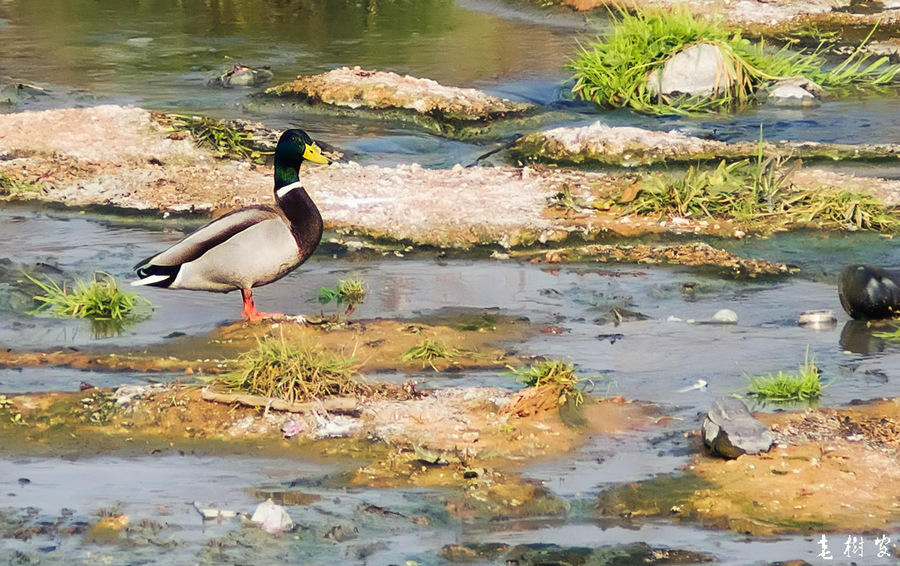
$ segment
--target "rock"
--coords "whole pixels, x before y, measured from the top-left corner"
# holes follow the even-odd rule
[[[204,521],[220,521],[224,519],[236,518],[238,514],[236,511],[227,510],[211,507],[203,507],[199,502],[195,501],[193,504],[194,509],[202,516]]]
[[[711,44],[702,43],[687,48],[672,56],[661,69],[651,73],[648,77],[646,85],[649,92],[656,95],[665,96],[681,94],[682,95],[706,97],[721,94],[731,88],[733,80],[725,65],[723,56],[719,48]]]
[[[366,108],[374,110],[400,109],[428,116],[440,120],[475,122],[485,122],[512,116],[519,116],[533,109],[532,104],[501,99],[470,88],[449,87],[428,79],[403,76],[390,72],[356,69],[343,68],[312,76],[300,76],[297,80],[267,89],[266,94],[271,96],[300,98],[310,103],[354,108]]]
[[[738,314],[729,309],[719,309],[710,319],[704,320],[696,320],[690,319],[686,322],[690,324],[710,324],[729,325],[738,323]]]
[[[215,86],[224,88],[243,87],[255,87],[260,86],[272,80],[274,75],[268,66],[256,68],[238,64],[210,78],[208,82],[208,86]]]
[[[802,87],[795,85],[778,85],[769,90],[761,90],[757,97],[767,104],[774,106],[790,108],[812,108],[820,106],[821,102],[811,93]]]
[[[272,499],[268,499],[264,502],[259,504],[251,518],[252,522],[260,524],[261,528],[268,533],[280,533],[292,529],[294,525],[287,511],[281,506],[274,503]]]
[[[838,291],[841,304],[844,309],[852,318],[865,320],[894,318],[900,311],[900,273],[888,271],[880,267],[869,265],[858,264],[846,267],[839,275],[838,284]]]
[[[832,310],[818,310],[816,311],[806,311],[801,313],[798,318],[798,324],[803,327],[813,329],[818,329],[835,328],[837,321]]]
[[[775,441],[774,433],[766,425],[754,418],[744,403],[739,398],[722,396],[715,399],[702,426],[703,443],[710,449],[711,454],[732,460],[744,454],[757,454],[761,452],[767,452]]]
[[[737,324],[738,320],[738,315],[733,311],[729,309],[721,309],[714,314],[710,322],[721,324]]]

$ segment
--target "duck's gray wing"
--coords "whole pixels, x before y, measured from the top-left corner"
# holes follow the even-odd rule
[[[263,206],[257,207],[248,207],[225,215],[213,221],[184,238],[164,251],[140,262],[133,268],[138,271],[151,265],[162,266],[177,266],[195,260],[205,253],[251,227],[267,220],[278,219],[282,217],[272,208]]]

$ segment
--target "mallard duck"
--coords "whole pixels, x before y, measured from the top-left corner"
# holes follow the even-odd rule
[[[251,321],[280,315],[259,313],[256,309],[252,297],[252,289],[278,280],[306,261],[316,248],[323,233],[323,222],[317,207],[299,181],[300,165],[305,160],[322,164],[329,162],[305,131],[291,128],[280,137],[274,156],[274,178],[275,206],[250,206],[227,214],[207,224],[164,251],[138,263],[134,268],[140,278],[131,284],[217,292],[241,291],[243,302],[242,316]]]
[[[900,314],[900,273],[890,271],[874,265],[856,264],[844,268],[839,275],[838,284],[839,299],[845,311],[854,319],[873,320],[893,318]]]

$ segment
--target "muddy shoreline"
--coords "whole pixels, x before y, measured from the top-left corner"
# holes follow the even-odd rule
[[[391,384],[386,392],[280,411],[267,404],[208,401],[204,380],[234,371],[237,358],[261,339],[314,340],[330,350],[354,352],[362,360],[361,370],[375,383],[381,373],[403,374],[428,368],[420,361],[399,362],[400,354],[427,334],[451,345],[457,356],[431,364],[434,372],[449,375],[477,370],[509,371],[541,356],[519,356],[515,345],[536,334],[566,331],[490,314],[469,329],[417,320],[369,320],[302,326],[287,321],[222,325],[203,335],[184,336],[142,348],[92,348],[0,352],[0,368],[59,367],[97,371],[184,374],[183,382],[136,389],[124,403],[122,390],[86,387],[82,392],[0,396],[0,441],[7,459],[81,459],[105,455],[153,458],[188,454],[313,461],[342,469],[333,475],[276,482],[251,494],[305,510],[321,507],[313,488],[325,484],[349,498],[355,489],[429,490],[426,503],[402,514],[393,507],[356,509],[360,525],[372,516],[401,525],[397,530],[422,529],[442,523],[483,526],[520,521],[562,522],[568,518],[626,527],[644,520],[690,524],[751,536],[817,536],[822,533],[897,533],[900,517],[895,495],[900,488],[899,413],[897,400],[879,400],[839,409],[789,410],[757,415],[779,435],[772,452],[725,461],[711,457],[696,436],[698,425],[652,404],[611,395],[585,395],[584,403],[511,387],[458,387],[416,392],[416,383]],[[622,240],[681,236],[741,238],[793,227],[773,224],[767,230],[712,219],[639,216],[601,205],[634,186],[634,147],[625,144],[598,170],[558,165],[585,162],[577,153],[494,167],[363,166],[346,160],[301,172],[302,181],[322,210],[335,250],[362,249],[382,253],[420,252],[492,255],[494,260],[538,263],[550,270],[564,263],[613,262],[680,265],[735,279],[782,280],[796,273],[790,264],[742,258],[700,242],[624,245]],[[123,215],[209,219],[241,206],[272,202],[271,167],[198,148],[187,135],[173,133],[142,108],[107,105],[0,115],[0,177],[24,183],[0,197],[24,206],[53,204],[84,210],[102,206]],[[673,444],[690,454],[690,463],[666,476],[609,487],[596,497],[566,499],[520,473],[524,466],[564,460],[597,438],[645,442],[648,453]],[[749,30],[790,30],[822,21],[822,14],[849,7],[849,2],[742,2],[694,2],[700,12],[721,10]],[[331,546],[354,538],[353,525],[301,528],[281,538],[255,538],[260,532],[246,528],[208,543],[203,557],[213,563],[234,547],[260,549],[306,537]],[[900,203],[900,181],[842,174],[806,165],[793,180],[804,191],[837,186],[865,190],[886,206]],[[711,144],[690,155],[665,144],[645,162],[747,157],[755,148]],[[107,544],[165,547],[166,528],[150,522],[107,533]],[[484,545],[445,544],[441,556],[451,562],[510,560],[516,552]],[[881,15],[885,30],[897,29],[898,21],[889,9],[879,14],[844,14],[829,21],[871,26]],[[90,545],[108,518],[92,517],[71,528],[72,535]],[[653,549],[642,563],[679,563],[679,552]],[[573,558],[546,546],[521,564]],[[787,143],[774,151],[809,150],[821,160],[832,148]],[[897,147],[888,144],[859,159],[896,160]],[[10,537],[26,540],[48,534],[24,522]],[[599,2],[572,0],[577,9],[598,9]],[[643,149],[673,137],[656,132]],[[13,513],[0,512],[0,524],[14,524]],[[702,562],[709,557],[687,554],[685,561]],[[69,529],[69,518],[58,517],[55,523]],[[852,146],[839,155],[855,160]]]
[[[648,217],[578,205],[579,198],[587,203],[613,199],[636,182],[632,174],[533,165],[522,167],[456,167],[446,170],[425,169],[414,164],[389,168],[340,162],[306,170],[301,179],[323,213],[327,228],[349,236],[443,248],[467,249],[476,246],[492,246],[504,249],[528,247],[553,242],[578,241],[662,233],[728,236],[749,231],[749,226],[703,218]],[[28,189],[6,191],[5,200],[59,203],[73,207],[103,206],[147,212],[216,216],[240,206],[272,202],[270,169],[245,160],[223,159],[221,155],[195,146],[187,135],[172,136],[144,110],[132,107],[102,106],[97,107],[0,115],[0,174],[31,185]],[[794,178],[798,188],[810,190],[837,186],[865,190],[887,205],[900,203],[900,181],[853,176],[807,168]],[[571,194],[576,204],[560,213],[554,201],[561,194]],[[785,229],[776,223],[770,229]]]

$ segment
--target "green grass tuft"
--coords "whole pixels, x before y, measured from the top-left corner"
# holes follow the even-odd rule
[[[35,302],[42,303],[28,314],[37,314],[44,311],[48,311],[55,316],[63,318],[86,318],[94,320],[110,320],[119,321],[135,317],[137,304],[142,301],[149,305],[149,301],[137,294],[122,291],[115,279],[109,273],[97,272],[91,282],[76,281],[72,289],[48,279],[45,283],[25,273],[25,277],[40,287],[44,294],[34,297]]]
[[[890,64],[886,56],[873,61],[861,51],[867,39],[839,65],[829,70],[825,58],[826,48],[824,43],[812,51],[791,51],[788,47],[772,52],[762,42],[755,44],[741,37],[740,33],[727,30],[721,22],[692,14],[685,8],[670,10],[649,10],[633,13],[621,10],[613,15],[614,25],[612,33],[588,43],[568,66],[574,73],[575,84],[571,90],[578,97],[608,108],[630,107],[647,113],[678,114],[737,109],[754,100],[756,91],[764,82],[788,77],[803,76],[829,89],[854,85],[877,86],[892,83],[900,71],[900,66]],[[661,68],[667,59],[681,50],[700,43],[708,43],[718,47],[724,58],[723,89],[715,98],[695,97],[676,100],[660,100],[646,88],[647,76]]]
[[[348,315],[352,313],[355,307],[363,303],[367,294],[367,289],[365,284],[362,280],[356,279],[348,279],[344,280],[340,280],[335,288],[322,287],[317,296],[317,300],[322,304],[327,304],[333,302],[339,305],[346,304],[347,308],[346,314]]]
[[[370,394],[371,389],[359,375],[354,361],[340,356],[317,345],[291,346],[282,339],[260,340],[256,349],[241,355],[238,361],[239,372],[216,378],[215,383],[227,389],[243,391],[251,394],[283,399],[289,402],[303,402],[330,396]]]
[[[800,161],[787,159],[779,156],[764,156],[761,132],[758,157],[729,163],[723,160],[715,169],[693,166],[680,176],[667,173],[657,174],[649,178],[627,206],[628,212],[642,215],[657,214],[685,217],[733,220],[755,226],[774,220],[783,225],[794,224],[806,226],[878,231],[888,233],[900,233],[900,209],[895,206],[886,206],[870,195],[845,189],[796,190],[790,179],[800,168]]]
[[[769,374],[765,376],[748,376],[749,383],[748,388],[749,394],[764,400],[779,403],[811,401],[820,398],[822,386],[818,369],[807,353],[805,361],[799,367],[798,373],[787,373],[780,371],[776,374]]]

